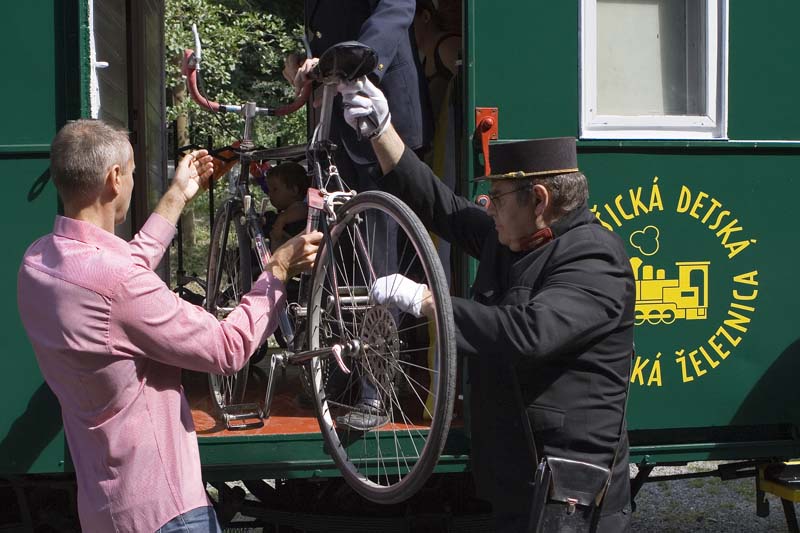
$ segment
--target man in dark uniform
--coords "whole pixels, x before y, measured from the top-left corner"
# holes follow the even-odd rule
[[[416,0],[305,0],[305,20],[306,34],[313,58],[306,60],[293,77],[293,69],[287,64],[286,76],[293,79],[298,90],[308,79],[308,75],[320,56],[332,45],[346,41],[357,40],[369,46],[378,53],[378,66],[368,77],[389,96],[396,129],[404,143],[421,154],[429,147],[433,134],[433,121],[426,81],[419,62],[412,25],[416,7]],[[341,147],[336,154],[336,164],[340,174],[348,186],[359,191],[376,189],[375,181],[382,175],[369,140],[359,139],[355,131],[345,124],[341,110],[341,97],[337,96],[331,118],[330,140]],[[388,423],[376,386],[362,377],[359,381],[361,398],[355,410],[339,418],[339,423],[362,431]],[[374,267],[378,273],[397,270],[397,248],[404,245],[397,243],[397,229],[387,217],[374,217],[375,230],[368,230],[377,235],[386,235],[386,239],[376,242]]]
[[[604,229],[587,208],[588,185],[578,169],[574,138],[543,139],[492,145],[490,156],[492,166],[490,204],[486,210],[450,191],[406,148],[394,130],[385,97],[366,79],[339,87],[344,96],[345,120],[371,139],[384,174],[378,186],[406,201],[429,229],[480,261],[471,299],[452,298],[459,354],[470,358],[473,473],[480,496],[492,502],[499,531],[526,531],[531,504],[530,483],[537,465],[531,447],[538,457],[557,457],[586,462],[613,469],[610,485],[603,501],[597,531],[617,532],[629,530],[628,442],[623,420],[632,351],[635,296],[634,279],[624,245],[617,235]],[[399,289],[392,294],[373,287],[373,297],[380,303],[393,304],[408,312],[426,313],[427,288],[405,278],[390,280]],[[528,424],[533,429],[534,447],[526,437]],[[414,294],[423,294],[423,302],[412,305]],[[561,504],[547,503],[550,512]],[[371,113],[372,121],[360,120]]]

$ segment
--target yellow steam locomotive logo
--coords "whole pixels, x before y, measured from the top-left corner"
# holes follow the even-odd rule
[[[708,316],[708,279],[709,261],[676,262],[678,278],[674,279],[667,279],[665,269],[646,264],[640,257],[634,257],[630,260],[635,279],[636,291],[635,324],[671,324],[678,320],[705,320]],[[631,233],[629,240],[631,244],[641,255],[649,257],[655,255],[660,250],[660,230],[655,226],[649,225],[641,230]]]
[[[705,320],[708,316],[708,273],[710,261],[676,262],[678,275],[677,279],[667,279],[665,269],[656,269],[651,265],[647,265],[638,257],[633,257],[630,262],[635,276],[636,290],[635,324],[640,325],[646,322],[650,324],[673,324],[677,319],[692,320]]]

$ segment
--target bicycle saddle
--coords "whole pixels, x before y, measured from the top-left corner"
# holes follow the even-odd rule
[[[357,41],[346,41],[334,45],[327,49],[322,55],[317,66],[321,79],[328,82],[337,81],[352,81],[371,72],[376,68],[378,61],[377,53],[370,47]]]

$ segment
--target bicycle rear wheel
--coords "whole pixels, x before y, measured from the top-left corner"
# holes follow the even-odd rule
[[[453,411],[456,365],[452,306],[443,270],[429,236],[416,215],[395,196],[371,190],[360,194],[337,210],[337,220],[320,248],[312,278],[308,309],[308,337],[310,350],[337,344],[344,347],[343,360],[352,373],[348,376],[341,371],[333,357],[312,359],[308,367],[319,424],[328,450],[347,482],[362,496],[377,503],[390,504],[405,500],[416,492],[431,474],[444,446]],[[432,319],[417,319],[394,308],[369,302],[369,288],[378,276],[400,273],[428,286],[432,294],[435,313]],[[385,424],[374,429],[357,430],[342,421],[363,403],[365,388],[378,395],[380,415]],[[381,218],[391,221],[398,229],[398,257],[395,265],[376,259],[376,244],[390,242],[384,225],[374,222]],[[384,272],[376,272],[374,265],[384,264]]]
[[[252,283],[252,267],[250,239],[246,227],[242,224],[243,212],[241,204],[238,200],[232,199],[225,202],[217,211],[210,245],[207,274],[207,294],[205,304],[205,309],[222,321],[238,305],[244,295],[250,290]],[[209,384],[212,401],[218,410],[223,411],[226,407],[242,403],[247,382],[249,362],[241,369],[231,376],[209,374]]]

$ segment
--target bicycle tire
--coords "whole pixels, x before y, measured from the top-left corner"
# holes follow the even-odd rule
[[[252,265],[250,239],[246,227],[242,224],[243,212],[241,204],[238,200],[231,199],[224,202],[217,211],[209,250],[207,272],[207,294],[205,302],[205,309],[221,320],[239,304],[243,295],[251,289],[252,281]],[[209,385],[212,402],[218,411],[223,411],[228,406],[243,403],[249,368],[249,360],[241,369],[232,375],[228,376],[208,373]]]
[[[351,386],[353,379],[342,389],[331,376],[336,374],[334,358],[314,358],[307,366],[317,416],[326,448],[348,484],[362,496],[376,503],[391,504],[406,500],[419,490],[433,471],[444,446],[453,412],[456,375],[455,332],[451,302],[443,269],[431,240],[422,223],[408,206],[392,195],[377,190],[359,194],[337,210],[337,221],[323,240],[312,275],[308,309],[308,340],[309,350],[357,339],[365,349],[344,358],[354,374],[367,373],[379,390],[389,425],[359,433],[348,427],[341,428],[333,414],[357,404],[358,392]],[[354,303],[349,311],[341,304],[330,306],[333,297],[332,280],[336,279],[336,293],[349,293],[350,303],[357,302],[356,289],[360,280],[374,277],[362,268],[380,234],[363,235],[360,244],[356,233],[362,233],[372,213],[381,213],[393,220],[407,241],[398,262],[400,273],[407,275],[413,273],[430,288],[434,301],[435,315],[432,321],[422,323],[399,311],[367,302],[362,314]],[[400,335],[428,330],[427,347],[422,347],[430,357],[427,368],[407,360],[417,349],[402,350],[403,346],[417,346],[412,342],[400,341]],[[352,250],[352,266],[345,265],[348,245]],[[349,282],[351,289],[343,290],[337,276]],[[405,413],[405,406],[415,402],[419,404]],[[356,263],[361,263],[361,274],[356,274]],[[420,391],[431,395],[423,401]],[[430,422],[426,422],[423,414],[430,414]],[[413,392],[399,390],[400,384]],[[409,249],[413,255],[410,259],[405,256]],[[353,269],[350,278],[345,266]],[[427,374],[428,389],[423,385]],[[432,396],[432,407],[427,405]]]

